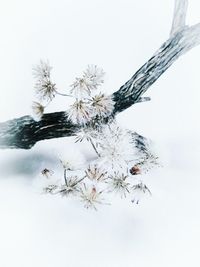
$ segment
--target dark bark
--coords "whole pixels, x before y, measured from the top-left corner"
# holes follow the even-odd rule
[[[34,121],[31,116],[24,116],[20,118],[8,121],[0,124],[0,148],[14,148],[29,149],[37,142],[42,140],[56,138],[70,136],[74,135],[79,129],[78,125],[74,125],[68,120],[65,112],[56,112],[52,113],[44,114],[42,118],[39,122]]]

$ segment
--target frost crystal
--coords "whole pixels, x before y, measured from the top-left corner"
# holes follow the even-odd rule
[[[45,62],[41,60],[40,63],[40,64],[33,68],[33,75],[36,81],[35,86],[36,92],[41,100],[51,101],[55,96],[56,92],[56,86],[51,80],[51,72],[52,68],[49,64],[49,62]]]

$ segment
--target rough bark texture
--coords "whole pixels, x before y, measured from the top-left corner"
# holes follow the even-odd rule
[[[44,115],[41,121],[37,122],[33,120],[31,116],[24,116],[20,118],[8,121],[0,124],[0,148],[13,148],[30,149],[33,145],[39,141],[49,139],[74,135],[79,129],[79,127],[71,123],[67,118],[65,112],[56,112],[54,113],[49,113]]]
[[[139,101],[141,97],[147,90],[180,56],[195,46],[199,44],[199,37],[200,25],[198,24],[190,28],[186,27],[182,30],[174,35],[161,46],[161,47],[147,63],[142,66],[118,91],[113,94],[113,98],[116,103],[114,113],[120,112],[128,108]],[[197,34],[198,39],[193,39],[193,34]]]

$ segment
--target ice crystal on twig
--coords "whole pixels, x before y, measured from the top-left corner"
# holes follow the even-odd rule
[[[41,104],[35,101],[34,101],[32,105],[32,109],[34,118],[38,120],[40,120],[42,118],[44,111],[44,106]]]
[[[84,182],[83,187],[82,189],[81,187],[81,195],[80,193],[81,200],[84,204],[84,207],[88,209],[89,208],[91,208],[97,210],[96,205],[99,204],[103,204],[102,193],[102,191],[100,191],[94,186],[87,186]]]
[[[36,93],[39,97],[42,100],[51,101],[54,97],[56,93],[56,85],[52,82],[51,77],[51,72],[52,68],[49,64],[49,62],[45,62],[41,60],[40,63],[40,64],[33,68],[33,75],[36,81],[35,84]]]

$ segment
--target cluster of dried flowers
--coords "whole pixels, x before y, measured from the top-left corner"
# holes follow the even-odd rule
[[[115,193],[122,198],[129,197],[131,201],[138,204],[140,199],[145,195],[150,195],[151,193],[147,186],[143,183],[141,174],[147,172],[152,166],[157,164],[157,158],[151,153],[146,153],[142,152],[137,149],[133,134],[130,131],[120,128],[112,117],[112,113],[114,108],[114,102],[111,97],[106,95],[99,90],[104,81],[103,79],[105,74],[103,70],[95,65],[90,65],[83,73],[82,77],[76,78],[69,91],[65,96],[70,96],[74,98],[74,102],[66,112],[66,116],[75,124],[81,125],[81,131],[75,136],[75,142],[81,142],[85,140],[91,144],[96,154],[95,159],[81,166],[72,163],[64,158],[60,158],[63,170],[63,176],[58,179],[56,174],[52,171],[45,169],[41,172],[44,184],[43,189],[44,193],[57,194],[64,196],[73,196],[79,198],[86,208],[91,208],[95,209],[98,204],[107,203],[106,199],[106,195]],[[40,101],[46,101],[46,106],[50,103],[58,93],[56,87],[51,78],[51,68],[48,63],[41,61],[39,65],[34,68],[34,76],[36,80],[35,89]],[[34,102],[33,111],[37,120],[42,117],[45,107],[42,103]]]

